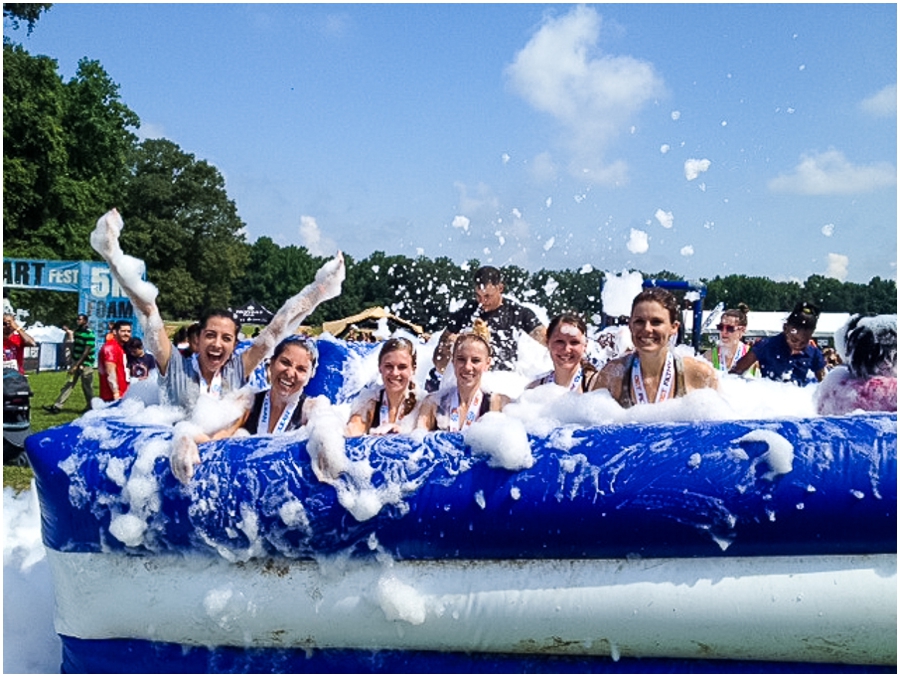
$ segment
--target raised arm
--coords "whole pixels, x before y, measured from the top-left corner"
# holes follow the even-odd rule
[[[147,348],[156,358],[160,373],[165,375],[172,353],[172,346],[155,301],[159,291],[154,285],[142,279],[145,272],[145,265],[143,261],[124,254],[119,244],[119,236],[124,224],[115,207],[99,219],[90,238],[92,247],[107,263],[113,276],[130,300],[137,311],[144,330]]]
[[[241,354],[245,374],[251,373],[265,357],[271,353],[279,342],[294,332],[306,317],[321,303],[339,295],[341,291],[341,285],[345,277],[345,267],[342,253],[338,252],[335,258],[323,265],[318,271],[314,280],[296,295],[286,301],[270,322],[254,340],[250,348]]]

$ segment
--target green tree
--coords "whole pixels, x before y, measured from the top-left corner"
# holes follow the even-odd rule
[[[243,275],[249,255],[244,236],[244,224],[238,216],[234,203],[227,197],[222,176],[215,167],[183,151],[170,140],[145,140],[135,149],[131,175],[126,184],[123,216],[126,226],[121,237],[123,250],[138,253],[146,263],[148,277],[160,290],[158,304],[164,317],[195,320],[208,308],[232,305],[232,282]]]
[[[3,3],[3,13],[4,19],[9,19],[13,29],[18,30],[20,21],[26,22],[28,27],[27,32],[30,35],[41,14],[52,7],[52,3]],[[8,38],[4,37],[5,43]]]

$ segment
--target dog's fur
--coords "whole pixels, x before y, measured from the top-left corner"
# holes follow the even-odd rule
[[[817,412],[826,415],[838,415],[858,410],[871,411],[897,411],[897,315],[863,315],[855,314],[835,334],[835,346],[844,364],[831,370],[818,388],[816,395]]]

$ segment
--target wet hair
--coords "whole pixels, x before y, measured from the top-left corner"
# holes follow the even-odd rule
[[[737,308],[731,308],[724,310],[720,318],[731,317],[736,318],[736,323],[738,326],[745,327],[748,325],[748,318],[749,308],[745,303],[740,303]]]
[[[655,302],[659,304],[668,311],[670,322],[674,323],[679,320],[679,305],[675,296],[667,290],[656,286],[643,289],[633,300],[631,309],[633,314],[638,304],[645,302]]]
[[[129,320],[117,320],[112,326],[112,330],[117,333],[122,327],[126,326],[131,327],[133,326],[133,322]]]
[[[835,341],[838,353],[854,377],[863,378],[879,375],[886,375],[885,371],[895,373],[897,360],[897,344],[896,315],[881,315],[883,316],[854,314],[835,334]]]
[[[201,323],[195,322],[188,326],[185,330],[185,340],[189,341],[198,337],[199,337],[202,327]]]
[[[486,322],[480,319],[475,319],[472,330],[468,332],[460,333],[456,338],[453,345],[452,353],[454,356],[460,347],[467,341],[481,342],[486,348],[489,356],[492,356],[492,348],[490,342],[490,330]]]
[[[809,301],[802,301],[797,303],[791,313],[786,320],[786,324],[797,329],[804,329],[812,331],[816,329],[817,323],[820,313],[819,307]]]
[[[130,351],[138,349],[143,349],[143,344],[142,340],[138,337],[132,337],[125,345],[125,349],[130,352]]]
[[[579,314],[572,312],[564,312],[552,318],[549,323],[546,334],[548,338],[551,336],[560,324],[570,324],[576,326],[586,337],[587,333],[587,326],[585,321]]]
[[[383,358],[390,353],[400,351],[407,351],[411,356],[412,367],[414,371],[416,367],[416,349],[414,343],[410,340],[404,337],[393,337],[386,340],[379,351],[378,362],[380,367]],[[407,393],[402,402],[398,414],[398,419],[406,416],[414,409],[417,401],[415,390],[416,386],[414,380],[410,379],[408,386]]]
[[[312,379],[315,374],[319,358],[319,354],[317,346],[314,340],[302,334],[292,334],[279,342],[274,349],[273,354],[270,361],[279,357],[289,345],[297,345],[303,348],[309,353],[311,360],[311,366],[308,379]]]
[[[202,316],[199,323],[199,329],[198,331],[206,328],[208,322],[211,318],[218,317],[229,319],[234,323],[236,336],[240,332],[241,324],[230,310],[226,309],[217,308],[207,310]],[[190,337],[190,327],[188,331]]]
[[[500,270],[491,266],[484,266],[475,271],[473,277],[473,281],[476,286],[497,285],[502,284],[502,274]]]
[[[379,352],[378,359],[379,366],[386,355],[393,352],[404,350],[411,355],[413,368],[416,368],[416,348],[412,341],[404,337],[393,337],[386,340],[383,344]]]

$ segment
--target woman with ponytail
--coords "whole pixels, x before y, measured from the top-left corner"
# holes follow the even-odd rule
[[[378,435],[409,432],[415,427],[416,419],[424,393],[417,386],[414,380],[416,368],[416,352],[413,342],[406,338],[396,337],[386,340],[379,353],[378,366],[383,384],[382,388],[369,388],[362,393],[353,407],[346,430],[347,437],[355,437],[367,434]]]

